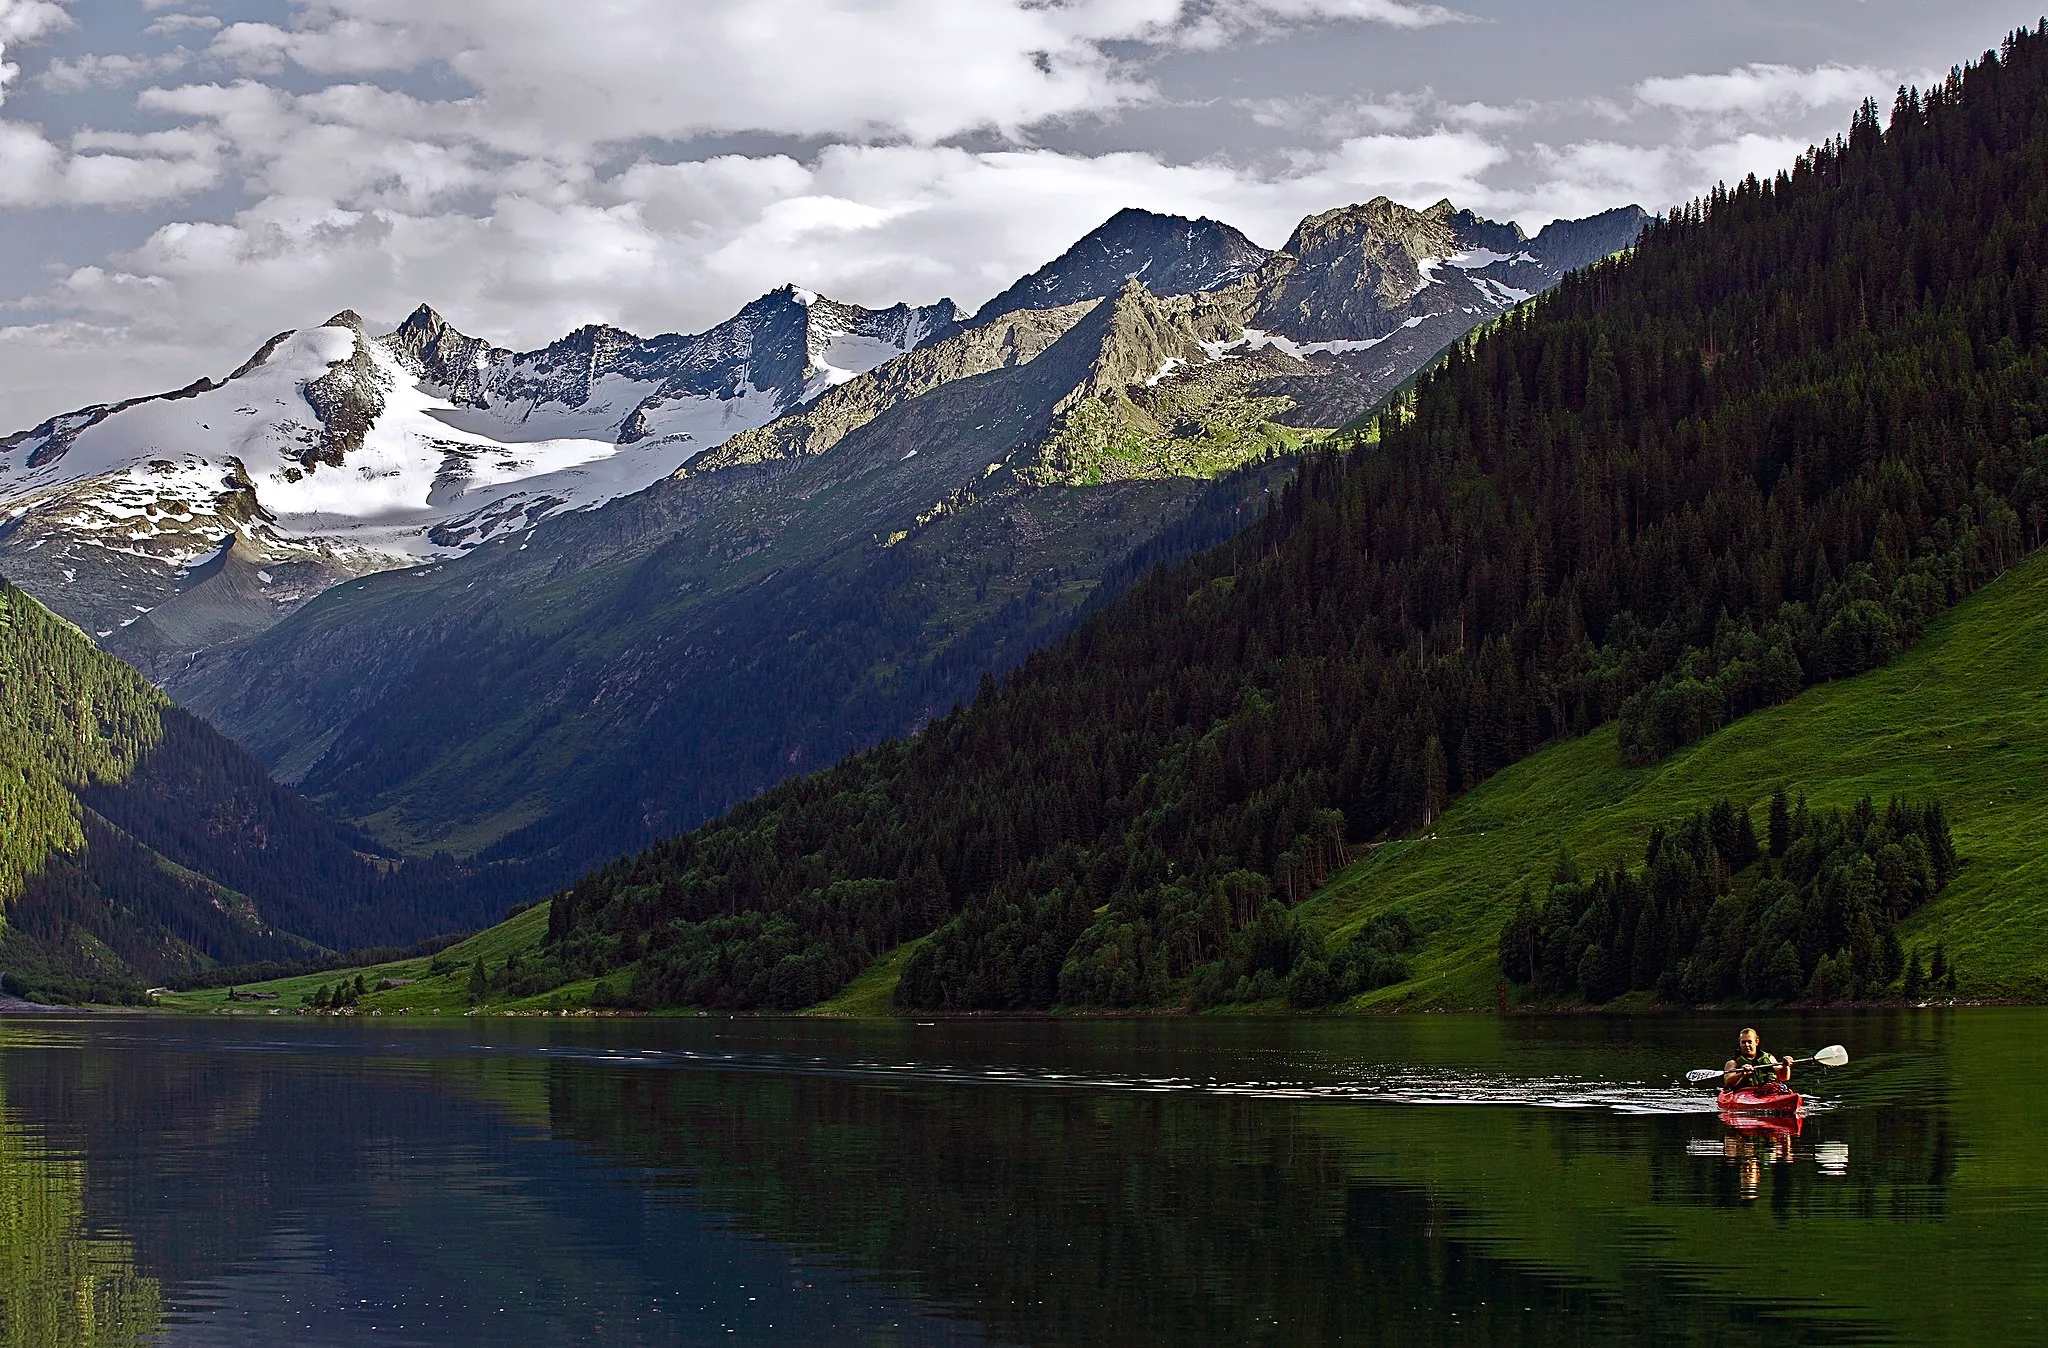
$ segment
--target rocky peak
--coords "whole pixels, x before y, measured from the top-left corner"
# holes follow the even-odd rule
[[[1649,215],[1639,206],[1629,205],[1579,220],[1556,220],[1539,232],[1530,245],[1545,261],[1561,271],[1576,269],[1633,246]]]
[[[1447,200],[1425,212],[1405,207],[1382,196],[1363,204],[1342,207],[1307,217],[1299,224],[1282,251],[1304,266],[1354,268],[1367,262],[1383,264],[1405,258],[1410,272],[1418,259],[1445,256],[1457,251],[1458,241],[1448,219],[1454,213]]]
[[[1254,325],[1282,332],[1301,341],[1382,337],[1404,321],[1410,303],[1427,284],[1424,260],[1449,257],[1461,247],[1451,223],[1452,209],[1416,211],[1379,196],[1370,201],[1309,216],[1299,224],[1283,250],[1259,271]]]
[[[1019,281],[981,307],[969,324],[982,325],[1017,310],[1050,308],[1115,295],[1129,280],[1141,279],[1153,295],[1185,294],[1217,289],[1252,273],[1270,255],[1236,229],[1212,219],[1164,215],[1137,208],[1123,208],[1057,258]]]
[[[481,407],[488,405],[486,378],[491,366],[510,353],[462,333],[431,307],[422,302],[395,331],[382,339],[382,345],[402,364],[458,406]]]
[[[1131,279],[1075,331],[1084,339],[1099,344],[1087,378],[1055,410],[1060,410],[1082,399],[1116,391],[1157,377],[1175,364],[1198,364],[1207,357],[1201,342],[1223,336],[1223,330],[1206,331],[1196,325],[1195,306],[1184,299],[1156,297],[1140,280]]]
[[[322,434],[297,457],[308,470],[321,463],[339,467],[347,453],[360,448],[368,431],[384,410],[387,385],[374,360],[364,322],[353,310],[344,310],[321,327],[348,330],[353,336],[349,357],[330,363],[326,373],[305,383],[302,394],[321,422]]]
[[[1458,209],[1442,217],[1462,248],[1478,247],[1511,256],[1522,251],[1530,240],[1517,223],[1502,223],[1488,220],[1467,209]]]

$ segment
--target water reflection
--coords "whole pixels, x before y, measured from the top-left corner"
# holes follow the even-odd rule
[[[58,1345],[122,1345],[135,1343],[159,1322],[160,1295],[156,1280],[137,1274],[132,1246],[123,1238],[95,1233],[86,1228],[82,1165],[75,1157],[49,1151],[29,1130],[7,1126],[8,1108],[0,1094],[0,1344],[10,1348],[54,1348]]]
[[[2001,1255],[2028,1246],[2044,1212],[2039,1089],[2048,1085],[2048,1015],[1988,1013],[1974,1020],[1866,1016],[1789,1025],[1774,1036],[1857,1045],[1859,1067],[1822,1083],[1815,1113],[1771,1128],[1732,1127],[1675,1077],[1729,1033],[1714,1019],[1216,1023],[943,1022],[934,1026],[737,1022],[411,1027],[106,1021],[0,1026],[0,1167],[15,1192],[57,1195],[0,1228],[0,1344],[93,1341],[33,1336],[38,1306],[72,1305],[88,1282],[111,1343],[156,1326],[163,1341],[494,1343],[507,1341],[1213,1343],[1701,1341],[1761,1330],[1794,1342],[2037,1339],[2045,1306],[2039,1278],[2013,1275]],[[1948,1063],[2005,1063],[2006,1091]],[[69,1265],[36,1264],[69,1240]]]

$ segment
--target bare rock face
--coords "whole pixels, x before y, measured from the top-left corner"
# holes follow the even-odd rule
[[[486,382],[489,371],[511,357],[513,353],[460,332],[429,306],[422,303],[385,341],[385,346],[419,377],[458,407],[480,408],[488,405]]]
[[[980,326],[1020,310],[1053,308],[1114,295],[1135,279],[1156,296],[1216,290],[1252,273],[1271,255],[1231,226],[1206,218],[1190,219],[1126,207],[1076,243],[1055,260],[1017,282],[982,306],[968,323]]]
[[[1423,263],[1449,257],[1459,252],[1460,240],[1448,221],[1454,210],[1446,200],[1425,211],[1415,211],[1382,197],[1303,219],[1281,251],[1256,277],[1255,325],[1305,342],[1387,336],[1408,315],[1412,304],[1429,285]]]
[[[1138,280],[1132,279],[1108,302],[1098,354],[1087,377],[1060,406],[1061,411],[1083,399],[1103,396],[1149,380],[1154,383],[1180,366],[1199,364],[1210,357],[1204,343],[1222,342],[1238,335],[1234,311],[1192,295],[1156,296]]]
[[[351,310],[344,310],[321,326],[346,331],[354,338],[354,349],[346,359],[331,364],[325,374],[304,384],[303,396],[318,417],[323,431],[316,444],[307,446],[298,457],[308,470],[319,464],[339,468],[349,453],[361,449],[366,435],[383,412],[391,381],[377,366],[370,352],[370,339],[362,319]]]
[[[952,382],[1029,363],[1078,323],[1100,301],[1091,300],[1050,309],[1018,311],[988,323],[962,330],[834,387],[804,408],[758,429],[742,432],[683,466],[677,474],[685,478],[745,464],[798,458],[827,452],[856,429],[894,407]]]
[[[1559,273],[1584,267],[1632,247],[1649,216],[1639,206],[1625,206],[1579,220],[1558,220],[1545,227],[1529,245],[1530,250]]]

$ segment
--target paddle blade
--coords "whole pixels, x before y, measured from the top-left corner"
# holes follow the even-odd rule
[[[1699,1084],[1720,1079],[1724,1076],[1723,1069],[1695,1069],[1686,1072],[1686,1080],[1690,1083]]]
[[[1813,1060],[1826,1067],[1833,1068],[1845,1066],[1849,1060],[1849,1055],[1842,1045],[1831,1045],[1820,1050],[1813,1055]]]

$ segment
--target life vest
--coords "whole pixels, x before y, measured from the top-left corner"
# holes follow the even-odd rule
[[[1755,1055],[1744,1055],[1739,1053],[1735,1059],[1736,1069],[1752,1087],[1777,1082],[1776,1072],[1779,1064],[1774,1055],[1761,1051]]]

